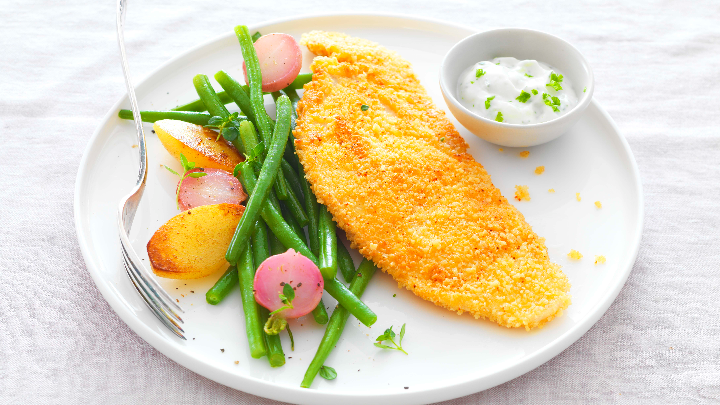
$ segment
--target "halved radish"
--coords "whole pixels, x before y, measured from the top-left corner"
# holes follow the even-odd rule
[[[179,184],[178,203],[182,211],[204,205],[227,203],[240,205],[247,197],[240,182],[228,172],[220,169],[204,168],[205,169],[197,168],[189,171],[189,173],[199,172],[203,172],[207,175],[201,177],[195,178],[188,176]]]
[[[260,37],[254,44],[259,61],[262,74],[262,90],[265,92],[272,92],[280,90],[288,86],[297,76],[302,66],[302,55],[299,44],[291,35],[282,33],[272,33]],[[243,68],[246,83],[248,83],[247,70],[243,61]]]
[[[318,304],[322,296],[324,287],[324,281],[318,267],[309,259],[289,248],[287,252],[269,257],[260,266],[255,274],[253,287],[256,301],[261,305],[271,311],[275,311],[285,306],[280,297],[285,284],[290,284],[296,295],[291,303],[292,308],[282,310],[277,314],[286,319],[301,317],[312,311]]]

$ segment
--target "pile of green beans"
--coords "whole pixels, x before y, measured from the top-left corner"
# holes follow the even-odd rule
[[[198,74],[192,80],[199,99],[167,111],[143,111],[140,118],[147,123],[169,118],[205,126],[214,115],[226,119],[231,115],[225,105],[234,102],[240,110],[237,139],[232,140],[237,149],[253,157],[237,165],[234,174],[242,183],[249,196],[242,216],[226,253],[230,266],[206,294],[206,302],[216,306],[239,284],[250,354],[254,358],[266,357],[273,368],[285,365],[285,357],[279,335],[267,335],[262,327],[269,318],[269,311],[255,302],[253,284],[256,271],[268,257],[293,249],[318,265],[325,282],[325,290],[339,302],[330,318],[322,300],[312,312],[317,323],[328,325],[323,339],[301,385],[308,388],[332,349],[336,345],[349,316],[353,315],[366,326],[374,324],[378,316],[359,299],[376,269],[366,259],[356,271],[350,254],[343,244],[338,242],[336,226],[328,210],[317,202],[297,155],[292,131],[295,127],[297,104],[300,98],[295,90],[312,80],[312,74],[300,74],[287,88],[271,94],[276,102],[277,117],[274,122],[265,111],[259,62],[253,44],[260,34],[251,35],[245,26],[235,28],[246,64],[249,85],[242,85],[222,70],[213,75],[224,91],[216,92],[206,75]],[[118,115],[121,119],[134,119],[130,110],[121,110]],[[338,269],[350,285],[350,289],[337,279]]]

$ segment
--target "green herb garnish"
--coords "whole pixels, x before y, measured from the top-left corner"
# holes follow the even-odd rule
[[[399,335],[399,339],[398,343],[395,343],[394,339],[396,336],[395,332],[392,329],[392,325],[390,328],[386,329],[384,333],[377,338],[374,344],[377,347],[385,349],[397,350],[402,352],[408,355],[408,354],[402,347],[402,341],[404,337],[405,333],[405,324],[403,324],[400,331]],[[381,343],[385,341],[388,341],[396,347],[392,347]]]
[[[361,106],[361,110],[363,111],[367,111],[369,108],[369,106],[364,104],[362,105]]]
[[[492,100],[497,96],[491,96],[493,97],[488,97],[485,102],[485,108],[488,109],[490,108],[491,100]]]
[[[319,374],[321,377],[327,380],[332,380],[336,378],[337,377],[337,373],[335,369],[331,367],[323,365],[320,369]]]
[[[558,97],[552,96],[546,93],[543,93],[543,100],[546,105],[552,108],[554,112],[559,112],[560,101]]]
[[[538,93],[539,92],[535,89],[532,89],[531,91],[533,95],[537,95]]]
[[[295,297],[295,292],[292,286],[288,283],[281,283],[283,286],[283,291],[279,295],[280,300],[284,305],[274,311],[270,312],[270,316],[266,322],[264,329],[265,333],[269,335],[277,335],[281,331],[286,329],[288,325],[286,319],[278,313],[287,309],[293,309],[292,301]],[[292,348],[294,351],[294,342],[291,331],[287,328],[291,339]]]
[[[209,119],[208,123],[205,127],[219,130],[218,137],[218,140],[221,135],[225,140],[232,141],[238,138],[239,132],[238,127],[240,123],[238,112],[234,112],[226,118],[223,118],[219,116],[214,116]]]
[[[181,177],[181,179],[176,190],[176,205],[179,210],[179,194],[182,183],[187,177],[196,178],[202,177],[206,175],[203,168],[198,168],[194,162],[189,162],[182,152],[180,155],[180,162],[183,168],[183,174],[181,175],[177,172],[167,166],[163,165],[167,170],[176,175]],[[198,169],[200,171],[189,172],[194,169]]]
[[[515,98],[520,102],[525,103],[531,98],[531,94],[522,90],[519,96]]]
[[[557,75],[553,72],[551,72],[550,81],[550,82],[546,84],[546,86],[551,87],[558,91],[562,90],[562,86],[560,84],[563,80],[563,75]]]
[[[587,90],[587,87],[585,87],[583,91],[584,92],[588,91]]]
[[[502,122],[504,121],[503,117],[502,112],[498,112],[498,113],[495,119],[498,122]]]
[[[289,283],[285,283],[283,287],[283,292],[279,294],[279,298],[284,305],[276,310],[271,312],[270,315],[274,315],[286,309],[293,309],[292,301],[295,297],[295,292],[293,288]]]
[[[486,74],[486,72],[482,69],[477,69],[475,73],[476,77],[477,78],[478,78]]]
[[[532,78],[534,76],[527,74],[529,73],[525,73],[525,76]]]

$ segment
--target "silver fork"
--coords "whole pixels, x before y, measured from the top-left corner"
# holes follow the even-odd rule
[[[169,329],[181,339],[185,340],[184,331],[180,325],[184,323],[178,312],[183,313],[185,312],[155,280],[153,275],[145,269],[129,240],[129,233],[141,198],[145,188],[147,176],[147,152],[144,132],[136,97],[130,78],[125,49],[123,30],[127,5],[127,0],[118,0],[117,7],[117,35],[121,56],[122,68],[132,109],[137,135],[140,168],[136,185],[131,193],[119,205],[118,225],[125,269],[136,290],[156,317]]]

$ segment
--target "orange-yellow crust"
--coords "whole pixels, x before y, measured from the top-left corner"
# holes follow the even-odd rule
[[[201,278],[227,268],[229,264],[225,259],[225,253],[245,209],[243,205],[227,204],[200,206],[180,213],[169,220],[158,229],[147,244],[147,251],[153,272],[160,277],[178,279],[190,279]]]
[[[494,187],[488,174],[466,151],[467,145],[442,112],[435,107],[406,61],[397,54],[369,41],[336,33],[314,31],[303,35],[301,43],[318,55],[312,65],[313,81],[307,84],[298,108],[299,117],[295,132],[297,151],[318,200],[326,205],[353,245],[402,285],[424,299],[459,313],[466,311],[478,318],[490,319],[503,326],[533,328],[558,316],[570,304],[569,283],[559,266],[549,261],[543,239],[537,236],[518,211]],[[370,107],[363,112],[362,104]]]
[[[218,133],[208,128],[198,125],[175,120],[161,120],[154,123],[153,127],[159,139],[168,152],[180,162],[180,154],[184,155],[190,162],[194,162],[199,167],[220,169],[232,173],[236,165],[244,160],[232,143],[222,138],[218,139]]]

